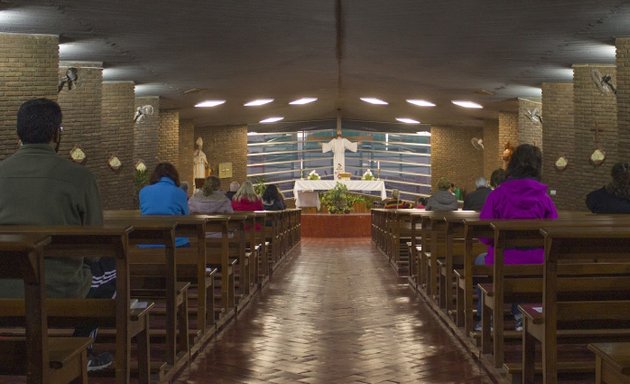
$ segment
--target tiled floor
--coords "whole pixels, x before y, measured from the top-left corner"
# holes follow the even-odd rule
[[[227,330],[202,353],[180,376],[177,383],[380,383],[492,383],[484,371],[443,328],[422,302],[406,286],[397,284],[397,279],[384,258],[366,237],[353,239],[303,239],[299,249],[293,251],[285,265],[276,271],[271,282]]]

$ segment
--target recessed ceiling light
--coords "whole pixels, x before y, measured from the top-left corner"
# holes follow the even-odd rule
[[[248,131],[247,136],[254,136],[258,135],[258,133],[253,131],[249,132]]]
[[[272,123],[280,121],[284,119],[284,117],[271,117],[264,119],[259,122],[261,123]]]
[[[363,101],[371,104],[380,105],[388,105],[388,102],[385,101],[377,98],[366,97],[364,98],[359,98]]]
[[[420,136],[424,136],[429,137],[431,136],[431,132],[427,131],[420,131],[416,133]]]
[[[310,103],[314,102],[318,100],[318,98],[306,97],[304,98],[302,98],[289,102],[289,104],[294,105],[301,105]]]
[[[217,106],[225,103],[225,100],[205,100],[205,101],[197,103],[195,106],[195,107],[200,108],[208,108]]]
[[[274,101],[274,99],[255,99],[244,104],[244,106],[257,106],[264,105],[270,103]]]
[[[429,101],[420,99],[407,99],[406,101],[409,103],[419,106],[424,107],[433,107],[437,105]]]
[[[420,121],[418,121],[414,119],[409,118],[405,118],[397,117],[396,120],[403,123],[408,124],[420,124]]]
[[[481,109],[484,107],[483,106],[477,103],[471,101],[461,100],[452,100],[452,103],[461,107],[466,108],[477,109]]]

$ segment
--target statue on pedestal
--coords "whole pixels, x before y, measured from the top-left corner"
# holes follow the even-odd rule
[[[196,148],[193,154],[193,176],[195,180],[200,179],[204,180],[208,175],[209,164],[206,156],[202,149],[203,145],[203,141],[201,137],[198,137],[195,143]],[[195,181],[195,186],[197,184]]]

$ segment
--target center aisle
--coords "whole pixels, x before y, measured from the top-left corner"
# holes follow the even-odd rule
[[[176,382],[183,383],[487,383],[492,382],[483,370],[445,330],[420,299],[406,285],[399,285],[384,256],[380,254],[367,238],[341,239],[315,239],[303,238],[300,246],[289,255],[285,265],[276,271],[270,283],[228,329],[215,341],[211,342]]]

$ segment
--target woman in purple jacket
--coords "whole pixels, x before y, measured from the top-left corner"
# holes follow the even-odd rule
[[[480,213],[480,219],[554,219],[558,217],[556,207],[547,193],[547,186],[540,182],[541,175],[542,157],[540,149],[534,145],[522,144],[517,147],[512,156],[506,171],[507,179],[488,195]],[[531,248],[529,249],[505,249],[504,254],[504,264],[544,264],[544,248]],[[479,256],[475,263],[491,265],[494,263],[494,254],[493,239],[481,239],[482,242],[488,245],[488,252]],[[514,304],[512,312],[515,317],[515,329],[522,330],[522,316]]]

